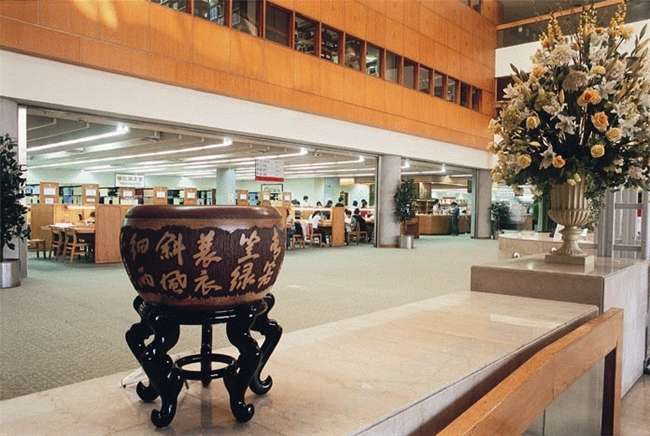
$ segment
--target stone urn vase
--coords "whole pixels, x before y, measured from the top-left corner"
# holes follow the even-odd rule
[[[274,207],[223,206],[201,206],[141,205],[130,208],[123,221],[120,236],[120,247],[123,264],[135,289],[144,301],[156,305],[175,306],[188,309],[209,310],[232,307],[261,300],[271,289],[276,280],[284,258],[286,242],[283,217]]]
[[[590,214],[589,206],[585,193],[586,184],[582,181],[573,185],[565,184],[555,185],[551,191],[551,207],[548,214],[551,219],[565,228],[560,231],[562,235],[562,246],[553,253],[546,255],[546,262],[553,263],[562,263],[582,265],[593,263],[595,257],[586,253],[579,247],[578,242],[582,231],[581,227],[588,223]]]

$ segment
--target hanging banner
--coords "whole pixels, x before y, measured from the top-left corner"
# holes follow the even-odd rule
[[[284,182],[284,162],[282,161],[266,159],[257,159],[255,162],[255,181],[263,181]]]

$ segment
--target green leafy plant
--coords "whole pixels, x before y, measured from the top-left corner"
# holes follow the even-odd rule
[[[406,223],[411,219],[415,218],[416,214],[415,203],[419,196],[417,187],[413,179],[410,179],[400,184],[393,198],[395,202],[395,217],[401,224],[402,230],[402,234],[406,235]]]
[[[21,169],[16,157],[16,143],[8,134],[0,138],[0,177],[1,181],[0,188],[1,205],[0,214],[0,236],[1,242],[0,257],[0,261],[4,261],[4,246],[12,250],[15,249],[15,245],[12,241],[16,238],[23,240],[28,237],[28,230],[26,224],[26,216],[27,208],[22,204],[22,200],[25,196],[24,187],[26,180]]]
[[[495,229],[498,231],[502,230],[510,224],[510,209],[507,203],[492,203],[490,209],[493,219],[495,223]]]

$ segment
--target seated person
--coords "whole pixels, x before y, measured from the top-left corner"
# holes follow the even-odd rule
[[[291,250],[292,246],[291,247],[292,236],[296,233],[295,224],[295,218],[293,212],[294,211],[289,210],[286,222],[286,231],[287,235],[286,240],[286,248]]]
[[[356,221],[354,217],[352,217],[352,212],[348,209],[346,209],[345,212],[344,224],[345,238],[346,244],[348,239],[348,234],[356,228]]]
[[[369,231],[367,229],[366,222],[362,215],[361,216],[360,209],[356,208],[353,215],[353,218],[359,223],[360,231],[365,231],[365,232]]]
[[[367,211],[368,205],[367,200],[363,199],[361,201],[361,211],[360,215],[364,218],[368,218],[368,217],[372,216],[372,214],[368,209]]]
[[[334,206],[335,207],[344,207],[343,200],[344,202],[344,198],[339,196],[338,201]]]
[[[312,229],[312,233],[316,233],[320,234],[323,241],[324,243],[324,232],[318,227],[320,223],[322,220],[322,216],[321,211],[317,210],[316,211],[315,210],[310,218],[310,221]]]

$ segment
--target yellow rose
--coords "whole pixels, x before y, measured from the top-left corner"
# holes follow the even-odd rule
[[[533,68],[531,72],[531,75],[537,78],[541,77],[547,70],[548,69],[544,66],[538,65]]]
[[[605,67],[600,65],[597,65],[593,67],[592,68],[590,72],[590,73],[594,75],[605,75],[606,71]]]
[[[577,101],[580,106],[586,106],[589,104],[597,104],[601,101],[601,97],[598,91],[592,88],[587,88],[582,94]]]
[[[494,119],[491,119],[489,123],[488,129],[494,133],[498,133],[499,130],[501,126],[500,125],[498,121]]]
[[[621,37],[627,40],[631,39],[634,34],[634,29],[633,27],[628,25],[623,25],[625,26],[620,26],[619,31]]]
[[[591,116],[591,120],[594,126],[598,131],[603,132],[607,129],[608,125],[608,118],[606,114],[605,113],[601,111]]]
[[[562,168],[565,164],[566,163],[564,159],[563,159],[561,155],[557,155],[553,158],[552,163],[553,167],[558,168]]]
[[[526,125],[527,129],[534,129],[538,127],[540,123],[540,119],[538,117],[534,116],[528,116],[526,120]]]
[[[487,146],[486,148],[488,152],[493,153],[495,153],[495,143],[492,141],[490,141]]]
[[[517,158],[517,162],[520,167],[522,168],[526,168],[531,164],[532,160],[530,156],[528,155],[519,155]]]
[[[597,158],[598,158],[602,157],[605,153],[605,149],[603,145],[601,144],[597,144],[592,146],[590,150],[592,157]]]
[[[614,142],[616,142],[620,140],[622,136],[621,131],[619,128],[612,128],[607,131],[605,135],[609,141]]]

